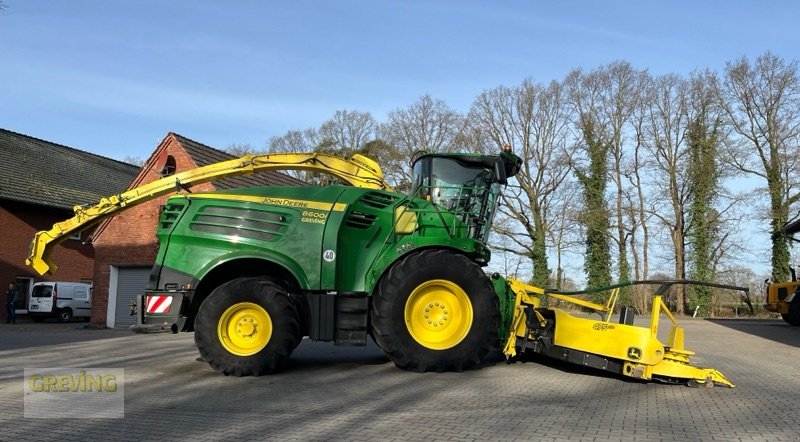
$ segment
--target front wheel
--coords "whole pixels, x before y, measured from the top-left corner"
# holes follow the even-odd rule
[[[498,335],[499,311],[498,300],[487,277],[477,265],[464,256],[441,250],[430,250],[407,256],[393,266],[381,280],[373,300],[371,316],[374,339],[386,354],[399,367],[421,372],[434,371],[461,371],[477,366],[488,353],[497,340]]]
[[[796,294],[789,306],[788,313],[781,315],[784,321],[793,326],[800,326],[800,295]]]
[[[242,376],[252,375],[256,376],[277,371],[287,360],[299,341],[299,317],[296,305],[283,288],[264,278],[250,277],[235,279],[216,288],[201,304],[195,322],[195,341],[201,355],[213,368],[227,375]]]

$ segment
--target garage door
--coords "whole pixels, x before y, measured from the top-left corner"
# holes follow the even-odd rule
[[[131,316],[129,306],[132,300],[137,296],[143,294],[148,282],[150,270],[152,270],[148,267],[120,267],[118,271],[117,292],[114,327],[117,328],[126,328],[136,324],[136,316]]]

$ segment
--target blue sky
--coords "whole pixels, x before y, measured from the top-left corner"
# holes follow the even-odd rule
[[[169,130],[221,149],[236,142],[262,148],[270,137],[294,129],[317,127],[338,109],[369,111],[380,121],[389,110],[408,106],[426,93],[465,113],[479,92],[501,85],[516,85],[529,76],[538,81],[559,80],[574,67],[590,69],[621,58],[657,74],[672,72],[683,74],[699,68],[724,69],[725,62],[743,56],[754,57],[768,50],[788,60],[798,59],[800,3],[791,1],[603,1],[536,2],[532,1],[239,1],[175,0],[171,1],[43,0],[3,0],[8,9],[0,15],[0,127],[114,158],[147,157]]]

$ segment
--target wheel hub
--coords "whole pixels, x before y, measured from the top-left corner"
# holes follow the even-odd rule
[[[266,310],[258,304],[247,302],[243,302],[232,305],[222,314],[219,320],[217,330],[220,343],[228,352],[238,356],[249,356],[262,350],[269,342],[272,332],[272,321]]]
[[[436,302],[434,303],[429,303],[424,309],[424,317],[426,320],[426,322],[434,327],[443,326],[448,320],[448,311],[446,305],[443,303]]]
[[[469,297],[459,285],[447,280],[429,280],[416,287],[409,296],[405,308],[405,321],[408,330],[413,339],[426,348],[437,350],[443,350],[454,347],[464,339],[471,329],[473,316],[472,306]]]
[[[252,318],[243,318],[238,321],[237,326],[237,333],[240,337],[245,338],[252,338],[257,331],[258,323]]]

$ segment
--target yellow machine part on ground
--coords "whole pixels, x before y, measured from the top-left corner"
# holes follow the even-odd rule
[[[661,296],[654,296],[649,327],[616,323],[610,321],[619,289],[611,290],[606,305],[600,305],[569,296],[547,292],[509,277],[508,283],[515,296],[515,312],[510,333],[504,351],[508,359],[526,350],[526,343],[533,342],[537,345],[527,346],[537,349],[550,349],[548,355],[559,354],[566,358],[571,351],[588,357],[595,356],[610,362],[609,366],[619,367],[619,374],[644,380],[656,379],[669,382],[683,382],[711,387],[715,384],[735,387],[724,375],[715,369],[697,367],[690,362],[690,357],[694,353],[684,348],[684,332],[664,303]],[[546,296],[591,309],[606,317],[598,320],[574,316],[559,308],[541,308],[541,301]],[[658,338],[659,322],[663,312],[673,323],[667,344],[663,344]],[[552,337],[549,333],[541,330],[552,330]],[[529,326],[533,322],[538,328]],[[563,349],[553,352],[552,348]],[[532,314],[536,318],[527,318]]]
[[[646,365],[656,365],[664,358],[664,345],[650,335],[650,329],[629,325],[612,323],[573,316],[560,309],[553,309],[556,324],[554,338],[554,344],[559,346],[616,359],[624,360],[630,357],[628,349],[633,348],[639,349],[640,353],[637,356],[637,362]]]

